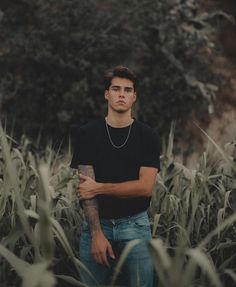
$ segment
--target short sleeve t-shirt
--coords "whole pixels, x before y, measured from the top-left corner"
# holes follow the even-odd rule
[[[152,167],[160,170],[160,140],[158,135],[148,126],[136,120],[133,121],[128,139],[125,145],[121,148],[117,148],[113,146],[109,138],[106,128],[105,119],[103,118],[89,123],[83,126],[77,131],[73,157],[71,163],[71,168],[78,168],[78,165],[93,165],[96,182],[111,183],[117,183],[132,180],[138,180],[140,167]],[[150,201],[149,197],[118,198],[111,195],[97,195],[99,210],[99,217],[109,219],[130,216],[145,210],[149,207]],[[125,142],[129,132],[129,127],[119,128],[115,128],[108,125],[110,136],[114,145],[119,146]]]

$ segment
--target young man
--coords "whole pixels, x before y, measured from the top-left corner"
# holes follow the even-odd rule
[[[83,226],[80,241],[80,259],[91,272],[98,283],[102,285],[109,284],[114,266],[126,244],[135,239],[141,239],[141,242],[134,247],[126,259],[123,268],[124,283],[130,287],[151,287],[153,283],[153,267],[147,247],[147,243],[151,238],[150,227],[147,212],[149,206],[152,190],[156,180],[156,175],[160,168],[159,156],[160,152],[160,141],[156,133],[149,127],[133,118],[131,113],[132,107],[136,100],[137,77],[126,67],[118,66],[105,75],[105,98],[108,104],[108,112],[105,118],[88,123],[79,129],[77,137],[77,143],[71,164],[72,168],[78,168],[80,181],[78,187],[78,195],[84,210],[86,221]],[[90,286],[94,286],[95,282],[86,272],[81,271],[81,280]]]

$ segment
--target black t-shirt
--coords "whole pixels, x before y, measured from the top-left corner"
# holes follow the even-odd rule
[[[129,137],[125,145],[121,148],[116,148],[110,143],[106,127],[104,118],[89,123],[81,127],[76,134],[76,143],[73,156],[71,163],[71,168],[76,168],[80,165],[92,165],[94,169],[96,181],[106,183],[117,183],[132,180],[137,180],[139,177],[139,171],[141,166],[158,168],[156,169],[160,170],[160,141],[158,135],[148,126],[136,120],[132,124]],[[149,197],[118,198],[111,195],[102,195],[97,196],[99,208],[99,218],[118,218],[135,214],[145,210],[149,207],[150,201]],[[129,131],[129,127],[119,128],[115,128],[108,125],[110,135],[113,143],[118,146],[123,144],[127,137]]]

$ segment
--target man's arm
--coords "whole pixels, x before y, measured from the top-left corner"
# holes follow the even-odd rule
[[[89,225],[92,238],[92,249],[91,251],[96,262],[105,265],[109,266],[109,263],[107,259],[107,253],[113,258],[114,258],[114,254],[111,246],[107,239],[105,237],[103,233],[101,228],[98,210],[98,203],[96,198],[91,198],[93,199],[87,199],[82,201],[82,205],[84,212],[86,220],[87,221]],[[78,168],[79,173],[82,173],[87,176],[93,180],[95,180],[95,178],[93,166],[87,165],[79,165]],[[80,179],[80,184],[85,180],[81,179]]]
[[[144,196],[145,197],[150,197],[152,192],[153,187],[155,183],[158,170],[157,168],[149,167],[140,167],[139,178],[140,179],[136,180],[127,181],[119,183],[99,183],[90,177],[85,175],[82,173],[80,174],[80,178],[85,181],[79,185],[78,190],[80,194],[80,199],[86,199],[93,198],[97,195],[111,195],[117,197],[124,198]]]
[[[94,199],[83,200],[82,205],[87,223],[88,223],[90,228],[91,234],[96,233],[96,232],[101,230],[100,222],[99,218],[98,207],[98,203],[96,198],[92,198]],[[79,173],[82,173],[87,176],[94,180],[95,180],[95,178],[93,166],[87,165],[79,165],[78,168]],[[80,183],[82,182],[83,184],[84,180],[82,179],[80,179]]]

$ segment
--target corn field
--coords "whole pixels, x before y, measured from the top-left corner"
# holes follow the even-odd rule
[[[202,155],[195,169],[190,169],[175,161],[173,155],[173,127],[166,145],[163,143],[163,153],[161,158],[162,168],[158,176],[149,211],[150,221],[152,226],[153,238],[149,244],[150,255],[153,261],[156,272],[156,280],[158,287],[207,287],[211,286],[222,287],[236,286],[236,167],[235,150],[236,142],[227,143],[224,147],[219,147],[206,133],[209,143],[207,149]],[[49,145],[43,154],[33,152],[29,141],[23,137],[20,143],[16,143],[12,137],[7,135],[0,125],[0,286],[46,287],[59,286],[86,286],[80,282],[79,269],[84,267],[89,272],[79,259],[79,237],[83,215],[76,196],[75,191],[78,179],[76,170],[69,169],[71,155],[70,145],[65,153],[55,152]],[[119,273],[127,253],[137,242],[131,242],[125,249],[115,270],[110,286],[116,286]]]

